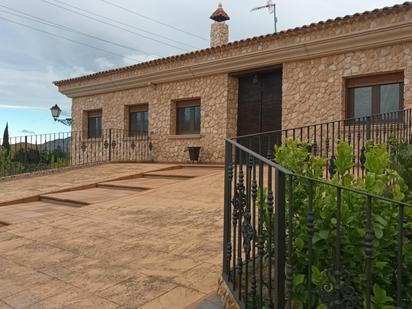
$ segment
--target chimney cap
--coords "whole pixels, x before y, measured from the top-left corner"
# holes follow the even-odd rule
[[[210,16],[210,20],[211,19],[217,22],[223,22],[229,20],[230,20],[230,18],[226,12],[224,10],[221,3],[219,3],[218,7],[214,13]]]

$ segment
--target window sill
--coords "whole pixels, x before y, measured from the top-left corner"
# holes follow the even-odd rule
[[[173,140],[182,139],[200,139],[202,137],[201,134],[179,134],[177,135],[169,135],[169,139],[175,139]]]

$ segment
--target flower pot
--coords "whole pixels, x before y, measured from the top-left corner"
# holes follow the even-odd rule
[[[191,161],[199,161],[200,149],[202,148],[198,146],[189,146],[188,149],[190,160]]]

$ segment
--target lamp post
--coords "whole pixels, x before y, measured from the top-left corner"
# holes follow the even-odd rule
[[[51,113],[54,120],[63,124],[67,126],[71,126],[72,124],[72,119],[70,118],[61,119],[59,118],[62,110],[61,111],[60,107],[56,104],[50,108]]]

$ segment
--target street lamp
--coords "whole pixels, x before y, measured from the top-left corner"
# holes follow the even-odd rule
[[[60,107],[56,104],[50,108],[51,113],[54,120],[59,122],[65,125],[70,126],[72,125],[72,120],[71,118],[59,119],[62,109],[61,111]]]

